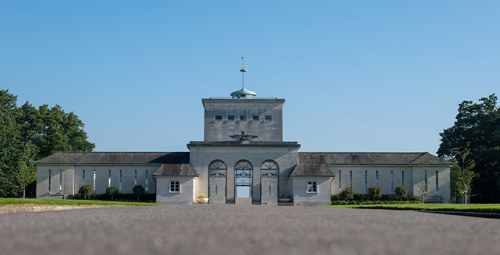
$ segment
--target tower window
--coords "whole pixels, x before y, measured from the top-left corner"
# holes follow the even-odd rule
[[[228,120],[235,120],[235,119],[234,115],[228,115]]]
[[[215,118],[215,120],[222,120],[222,115],[216,115]]]
[[[265,115],[265,120],[267,121],[271,121],[272,120],[272,116],[270,115]]]
[[[258,121],[259,119],[259,115],[253,115],[253,120],[254,120]]]
[[[246,121],[246,116],[244,115],[240,115],[240,120],[244,121],[245,119]]]

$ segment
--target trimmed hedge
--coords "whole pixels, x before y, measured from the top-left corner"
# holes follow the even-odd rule
[[[127,201],[137,201],[137,196],[133,194],[126,194],[118,193],[113,196],[113,197],[116,202],[116,200]],[[111,201],[110,196],[111,195],[105,194],[92,194],[86,199],[94,200]],[[157,201],[156,200],[156,195],[154,194],[145,194],[140,196],[140,201],[153,202]],[[75,200],[85,199],[84,197],[78,194],[74,194],[76,195],[70,195],[69,194],[68,199],[77,199]]]
[[[393,194],[383,194],[380,199],[377,200],[382,201],[400,201],[401,197],[397,195]],[[371,199],[368,194],[354,194],[352,201],[353,200],[359,200],[357,201],[366,200],[371,200]],[[331,200],[333,201],[337,201],[346,200],[341,198],[340,194],[336,194],[331,196]],[[403,201],[417,201],[421,200],[417,197],[413,196],[407,196],[405,200],[404,198]]]
[[[342,200],[331,201],[331,205],[375,205],[394,204],[419,204],[422,202],[420,201],[400,201],[388,200],[384,201],[376,200],[377,201],[369,200],[349,200],[351,201],[343,200]]]

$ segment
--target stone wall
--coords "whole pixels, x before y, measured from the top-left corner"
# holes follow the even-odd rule
[[[37,197],[49,197],[76,194],[84,183],[91,186],[94,194],[104,194],[108,185],[116,186],[122,194],[133,193],[133,187],[138,184],[143,186],[148,194],[155,194],[155,181],[151,175],[158,169],[159,165],[131,165],[80,165],[76,166],[44,165],[39,165],[37,168]],[[49,188],[49,171],[50,173],[50,191]],[[62,172],[62,180],[59,173]]]
[[[234,167],[239,160],[248,160],[253,166],[253,176],[252,195],[254,203],[261,203],[261,173],[260,168],[262,163],[267,160],[273,160],[279,165],[278,188],[278,196],[287,195],[291,196],[292,192],[291,182],[289,180],[289,176],[294,167],[297,163],[297,149],[279,148],[263,148],[241,147],[220,148],[206,147],[191,148],[190,162],[199,175],[199,184],[195,191],[196,195],[203,194],[209,194],[208,188],[209,179],[208,172],[208,168],[211,162],[215,160],[221,160],[227,165],[226,190],[226,203],[234,203],[235,199]]]
[[[163,176],[157,176],[156,179],[157,190],[156,195],[156,203],[177,204],[192,204],[195,200],[195,196],[194,189],[195,191],[196,178],[190,177]],[[180,192],[170,192],[170,181],[179,181],[180,187]]]
[[[308,178],[304,177],[305,178],[293,178],[293,203],[300,205],[327,205],[331,204],[331,200],[330,187],[332,179],[331,177],[325,178],[316,177],[312,177]],[[308,182],[316,182],[317,186],[317,193],[307,193],[307,186]]]
[[[425,169],[427,169],[427,196],[431,199],[435,199],[437,203],[438,198],[442,197],[442,202],[446,203],[450,203],[450,171],[448,167],[444,166],[432,166],[424,167],[406,166],[403,165],[399,166],[329,166],[329,170],[336,175],[331,185],[331,194],[339,194],[343,188],[351,186],[350,177],[352,170],[352,187],[355,193],[363,194],[367,192],[367,188],[373,186],[377,186],[381,188],[383,194],[394,194],[394,188],[398,186],[405,186],[409,195],[420,196],[422,184],[425,176]],[[439,188],[436,190],[436,171],[438,171],[438,184]],[[365,170],[366,172],[366,183],[365,180]],[[377,170],[378,172],[378,180],[377,177]]]

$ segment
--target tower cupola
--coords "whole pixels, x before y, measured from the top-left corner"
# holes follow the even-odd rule
[[[254,99],[257,95],[256,93],[245,89],[244,79],[244,75],[247,71],[247,67],[245,61],[246,58],[243,56],[240,58],[242,59],[240,69],[241,74],[242,72],[242,89],[235,91],[231,93],[231,97],[234,99]]]

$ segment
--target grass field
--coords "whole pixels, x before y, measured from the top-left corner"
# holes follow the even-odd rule
[[[130,206],[151,206],[160,205],[155,203],[135,202],[110,201],[92,200],[74,200],[52,199],[33,199],[11,198],[0,198],[0,206],[13,205],[47,205],[70,206]]]
[[[496,213],[500,213],[500,204],[388,204],[386,205],[333,205],[325,206],[323,207],[338,208],[357,208],[380,209],[407,210],[440,211],[448,211],[471,212],[481,212]]]

